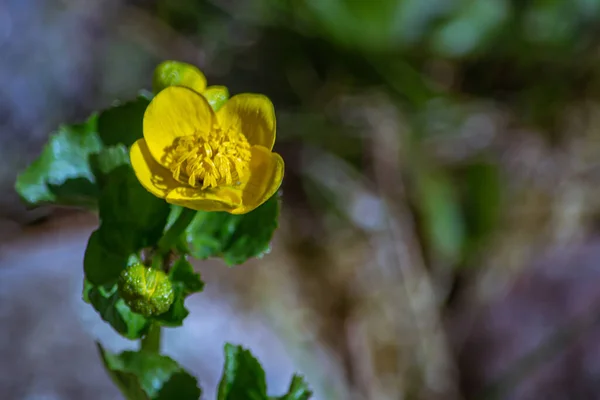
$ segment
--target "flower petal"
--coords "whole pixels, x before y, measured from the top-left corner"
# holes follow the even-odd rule
[[[276,121],[274,108],[272,103],[266,96],[258,94],[240,94],[232,97],[221,107],[217,113],[217,117],[222,128],[226,130],[232,127],[241,131],[251,145],[259,145],[271,150],[274,144],[276,133]]]
[[[181,186],[171,191],[167,196],[166,201],[173,204],[182,206],[196,210],[205,211],[225,211],[230,212],[241,204],[241,194],[239,189],[227,187],[219,187],[212,189],[203,190],[198,188],[193,188]]]
[[[250,179],[242,186],[242,205],[231,211],[232,214],[244,214],[253,210],[265,202],[277,191],[281,184],[284,174],[284,162],[279,154],[270,152],[267,148],[260,146],[253,146],[251,149],[252,154],[250,164]]]
[[[172,160],[171,152],[176,138],[191,135],[197,132],[208,132],[212,127],[214,119],[214,114],[206,99],[201,95],[190,89],[179,86],[170,86],[156,95],[144,113],[143,128],[143,134],[150,152],[156,161],[168,168]]]
[[[144,139],[139,139],[131,146],[130,153],[130,160],[134,171],[138,179],[144,188],[154,195],[160,198],[165,198],[170,191],[181,185],[173,179],[171,172],[156,162],[150,153],[146,143]]]
[[[222,106],[229,98],[229,92],[226,86],[210,86],[201,94],[206,98],[210,105],[213,109],[215,111],[219,110]]]
[[[186,63],[175,61],[164,61],[155,68],[153,79],[153,89],[155,93],[157,93],[169,86],[182,86],[187,87],[201,94],[206,88],[207,81],[203,73],[196,67]]]

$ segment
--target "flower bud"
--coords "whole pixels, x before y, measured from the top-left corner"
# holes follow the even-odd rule
[[[145,266],[141,264],[137,264],[128,268],[121,273],[118,285],[119,293],[131,310],[147,317],[164,313],[169,309],[174,300],[174,293],[172,285],[168,277],[163,271]]]

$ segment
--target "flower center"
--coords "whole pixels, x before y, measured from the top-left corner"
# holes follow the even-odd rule
[[[203,132],[198,132],[192,135],[180,137],[174,143],[173,163],[171,169],[174,178],[193,187],[212,188],[219,186],[239,184],[249,174],[249,163],[251,155],[250,146],[246,138],[241,133],[231,130],[225,132],[218,127],[214,127],[209,133]]]

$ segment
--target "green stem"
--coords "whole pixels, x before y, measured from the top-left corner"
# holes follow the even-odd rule
[[[155,323],[151,323],[149,330],[145,337],[141,339],[141,345],[140,350],[155,353],[160,353],[161,337],[161,328],[159,324]]]
[[[166,255],[177,242],[185,230],[192,221],[196,215],[197,211],[187,208],[183,208],[180,214],[177,219],[169,229],[165,233],[158,243],[158,253],[162,255]]]

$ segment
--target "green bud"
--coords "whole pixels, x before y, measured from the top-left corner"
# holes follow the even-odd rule
[[[118,285],[119,293],[131,310],[147,317],[164,313],[169,309],[174,300],[174,293],[172,285],[168,277],[163,271],[145,266],[141,264],[136,264],[124,270],[121,274]]]
[[[208,86],[202,94],[207,100],[214,111],[218,111],[221,107],[229,98],[229,93],[227,88],[223,86]]]
[[[201,94],[206,88],[207,81],[203,73],[196,67],[186,63],[175,61],[165,61],[158,65],[154,72],[153,81],[153,90],[156,95],[162,90],[170,86],[182,86],[187,87]]]

